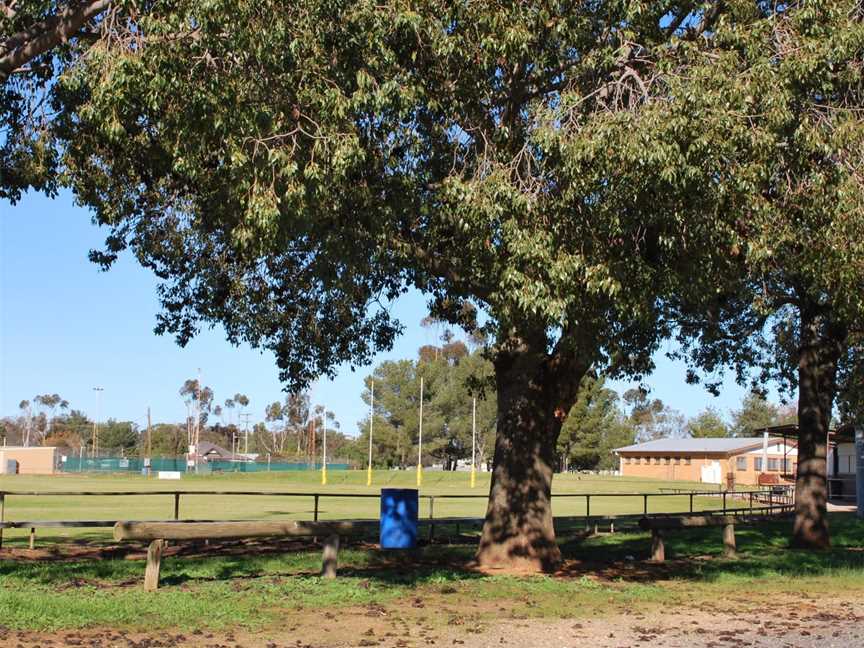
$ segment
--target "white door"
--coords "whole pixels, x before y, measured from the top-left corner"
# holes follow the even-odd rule
[[[706,464],[701,467],[701,481],[704,483],[720,484],[722,480],[721,477],[721,467],[719,461],[713,461],[709,464]]]

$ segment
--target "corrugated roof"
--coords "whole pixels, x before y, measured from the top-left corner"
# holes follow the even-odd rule
[[[751,448],[756,445],[761,445],[763,441],[762,437],[738,437],[736,438],[673,438],[661,439],[633,445],[617,448],[615,452],[715,452],[732,452]],[[777,439],[769,439],[769,445],[774,445],[780,441]]]

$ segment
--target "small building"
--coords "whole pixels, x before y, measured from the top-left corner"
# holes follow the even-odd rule
[[[769,481],[778,483],[791,477],[797,468],[797,448],[788,440],[780,438],[765,437],[728,438],[697,438],[663,439],[627,446],[613,450],[620,460],[620,475],[631,477],[645,477],[671,481],[687,481],[727,485],[755,485]]]
[[[0,474],[45,475],[50,475],[55,473],[57,465],[56,447],[25,447],[3,446],[0,450]]]
[[[198,446],[198,459],[203,462],[224,461],[231,461],[246,462],[253,461],[253,458],[249,455],[237,452],[235,453],[223,447],[211,442],[205,441],[201,441]],[[188,457],[194,461],[195,457],[194,454]]]

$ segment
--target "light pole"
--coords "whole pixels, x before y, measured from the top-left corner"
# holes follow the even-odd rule
[[[322,485],[327,485],[327,435],[326,412],[326,408],[323,408],[322,415],[323,427],[322,458],[321,481]]]
[[[420,384],[420,398],[419,421],[418,448],[417,481],[416,482],[418,489],[422,484],[422,446],[423,412],[423,389],[424,385],[423,378],[421,375]]]
[[[94,422],[91,455],[94,458],[98,457],[99,444],[98,431],[98,426],[101,415],[101,406],[102,394],[104,390],[102,387],[97,386],[92,389],[96,392],[96,398],[97,402],[96,409],[96,415]]]
[[[372,459],[373,437],[374,398],[374,382],[372,380],[370,394],[370,410],[369,433],[368,463],[367,476],[367,487],[372,486]]]

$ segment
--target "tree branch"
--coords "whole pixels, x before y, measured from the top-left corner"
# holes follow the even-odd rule
[[[11,0],[8,2],[4,2],[0,3],[0,11],[5,15],[7,19],[12,20],[17,14],[16,6],[17,4],[17,0]]]
[[[4,80],[17,69],[30,61],[74,37],[85,24],[109,8],[112,0],[86,0],[71,3],[54,15],[33,25],[25,30],[7,37],[0,45],[0,80]],[[3,5],[5,12],[14,11],[14,4]]]

